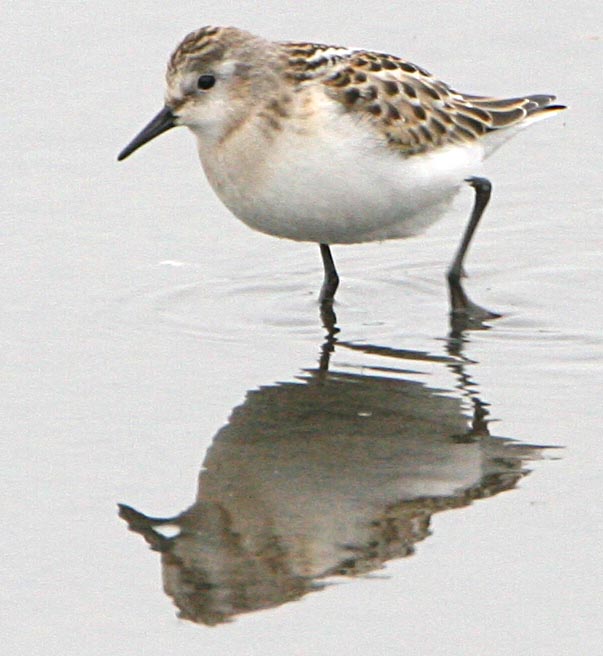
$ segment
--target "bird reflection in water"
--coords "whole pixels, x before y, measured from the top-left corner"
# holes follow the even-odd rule
[[[486,408],[467,372],[460,350],[463,335],[452,336],[446,356],[338,342],[333,324],[322,350],[319,366],[302,374],[295,382],[278,383],[249,391],[242,405],[234,409],[228,423],[216,433],[199,475],[197,499],[190,508],[171,518],[151,518],[123,504],[119,515],[161,555],[164,590],[173,599],[182,618],[213,626],[243,613],[279,606],[327,585],[336,575],[351,576],[377,571],[389,560],[413,555],[416,544],[429,536],[431,517],[437,512],[461,507],[513,488],[527,472],[526,463],[540,457],[544,448],[489,434]],[[432,388],[418,379],[416,367],[448,368],[457,380],[450,390]],[[370,364],[359,370],[329,367],[333,350],[339,355],[353,350]]]

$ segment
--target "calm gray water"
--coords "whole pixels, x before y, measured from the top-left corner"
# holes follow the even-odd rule
[[[250,2],[10,3],[2,19],[4,85],[2,231],[3,414],[2,485],[4,532],[1,597],[3,645],[14,654],[191,654],[253,656],[334,654],[509,655],[594,654],[601,643],[601,454],[603,334],[602,193],[603,12],[599,2],[426,3],[413,0],[402,3],[334,3]],[[164,60],[183,34],[206,23],[234,24],[270,37],[358,45],[400,54],[430,69],[463,91],[497,95],[554,91],[572,110],[530,128],[498,152],[485,166],[495,192],[469,257],[467,286],[475,300],[505,315],[485,329],[450,338],[443,272],[452,255],[472,201],[465,191],[447,218],[418,240],[333,249],[341,276],[335,340],[326,340],[315,303],[322,272],[317,248],[256,235],[227,214],[202,177],[191,135],[175,129],[119,165],[115,155],[162,104]]]

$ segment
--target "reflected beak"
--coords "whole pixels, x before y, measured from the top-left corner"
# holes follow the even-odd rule
[[[176,118],[169,107],[165,106],[150,122],[119,154],[117,160],[121,161],[127,157],[140,147],[162,133],[176,126]]]

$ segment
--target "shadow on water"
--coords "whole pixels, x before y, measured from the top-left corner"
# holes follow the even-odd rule
[[[119,505],[119,515],[161,555],[164,589],[178,607],[180,617],[207,625],[216,625],[242,613],[278,606],[325,587],[328,577],[365,574],[380,569],[388,560],[412,556],[416,544],[429,536],[432,515],[510,490],[529,472],[525,464],[542,456],[544,448],[489,434],[487,405],[480,399],[477,384],[466,371],[468,362],[461,353],[467,339],[460,333],[450,335],[444,355],[339,341],[333,315],[317,368],[304,370],[295,382],[277,383],[249,391],[242,405],[234,409],[227,424],[217,432],[199,474],[197,499],[187,510],[171,518],[151,518],[126,505]],[[439,389],[417,380],[417,366],[450,371],[456,382],[448,389]],[[331,366],[331,356],[353,353],[369,362],[356,368]]]

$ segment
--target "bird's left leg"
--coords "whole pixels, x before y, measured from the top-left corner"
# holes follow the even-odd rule
[[[320,249],[324,270],[324,277],[319,299],[321,306],[332,306],[335,294],[339,284],[339,279],[330,250],[329,245],[320,243]]]
[[[500,315],[488,311],[476,305],[468,298],[461,284],[461,279],[464,274],[463,263],[473,236],[490,198],[492,186],[489,180],[479,177],[471,177],[466,180],[475,189],[475,200],[470,219],[462,238],[461,242],[447,274],[450,295],[451,313],[454,316],[480,320],[499,317]]]

